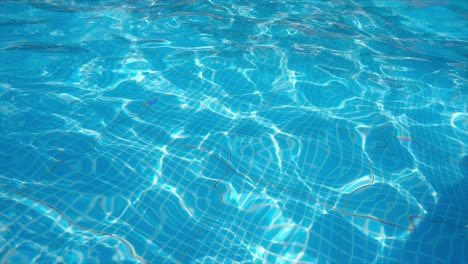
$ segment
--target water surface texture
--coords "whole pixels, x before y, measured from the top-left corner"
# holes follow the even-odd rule
[[[468,141],[468,45],[468,2],[459,0],[327,1],[206,0],[126,1],[0,0],[0,263],[390,263],[461,263],[468,258],[468,153],[465,145]]]

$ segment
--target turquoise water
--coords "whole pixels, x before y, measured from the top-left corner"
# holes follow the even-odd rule
[[[467,259],[468,179],[468,116],[467,111],[468,5],[466,1],[418,1],[414,0],[374,1],[262,1],[147,1],[104,1],[25,0],[0,2],[0,263],[462,263]]]

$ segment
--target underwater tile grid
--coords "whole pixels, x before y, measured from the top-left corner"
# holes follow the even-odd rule
[[[0,264],[58,263],[285,263],[468,263],[468,153],[465,146],[468,141],[468,1],[442,0],[197,0],[94,0],[0,0]]]

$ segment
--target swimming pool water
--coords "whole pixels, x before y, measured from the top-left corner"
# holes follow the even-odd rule
[[[467,260],[468,178],[467,127],[468,5],[466,1],[395,0],[391,1],[300,0],[117,1],[9,0],[0,3],[0,263],[462,263]]]

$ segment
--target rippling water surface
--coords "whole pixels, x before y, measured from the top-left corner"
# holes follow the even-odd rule
[[[468,5],[466,1],[395,0],[391,1],[312,0],[306,1],[222,0],[200,1],[104,1],[25,0],[0,2],[0,263],[460,263],[467,259],[468,179],[468,116],[467,111]]]

